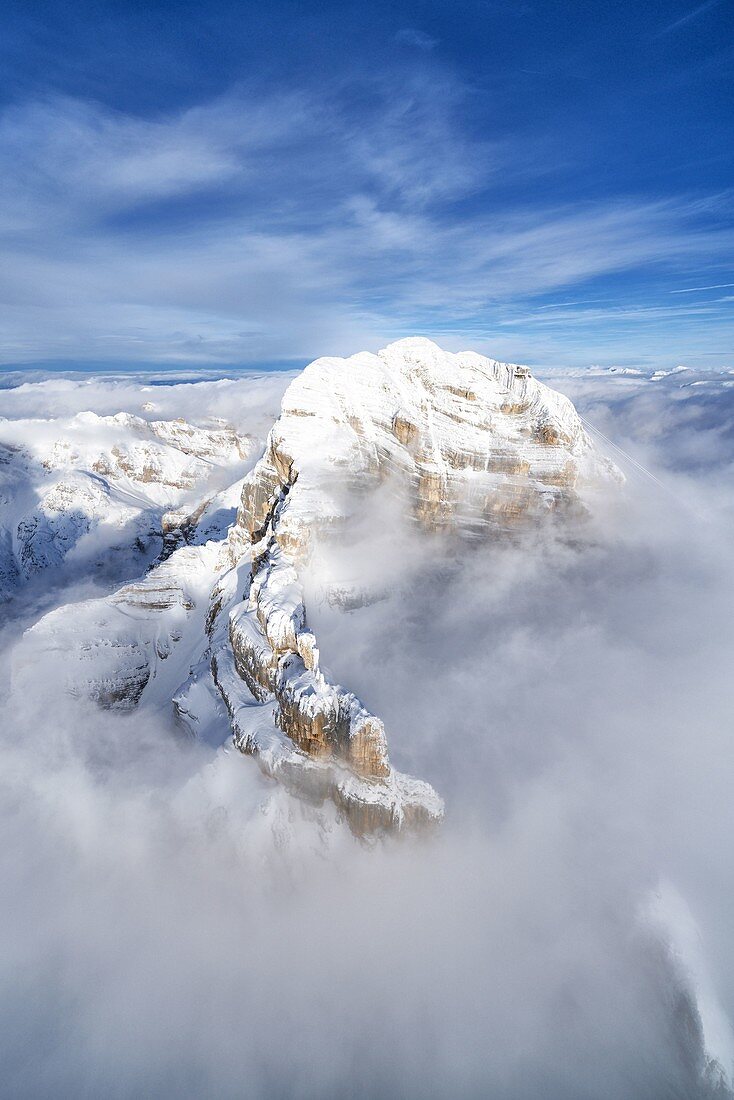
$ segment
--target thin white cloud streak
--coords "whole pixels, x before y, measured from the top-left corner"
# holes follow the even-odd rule
[[[545,312],[522,314],[505,323],[510,324],[548,326],[574,324],[613,323],[617,321],[626,321],[641,318],[658,321],[668,321],[672,319],[719,316],[723,313],[713,305],[701,304],[687,307],[653,306],[620,306],[594,310],[570,310],[560,307],[551,313]]]
[[[717,284],[713,284],[702,286],[688,288],[678,289],[670,291],[671,294],[685,294],[708,290],[725,288],[734,286],[734,283],[721,283]]]
[[[683,16],[668,25],[659,32],[655,37],[658,38],[668,34],[690,23],[718,4],[721,0],[706,0],[705,3],[693,9]]]

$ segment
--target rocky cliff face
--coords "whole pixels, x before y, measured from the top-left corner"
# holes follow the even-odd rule
[[[377,354],[314,361],[290,386],[262,458],[245,480],[237,522],[226,545],[229,562],[240,572],[247,561],[248,577],[217,591],[211,617],[214,676],[231,715],[238,744],[274,775],[287,771],[293,786],[301,769],[311,788],[335,799],[359,830],[440,819],[442,802],[428,785],[398,774],[391,767],[384,725],[350,691],[330,683],[321,668],[317,640],[308,625],[302,575],[315,553],[348,537],[351,522],[382,487],[401,499],[417,531],[450,533],[461,539],[509,537],[527,525],[584,513],[583,488],[612,475],[611,467],[597,457],[570,401],[535,380],[526,368],[500,363],[472,353],[448,354],[427,340],[411,339],[394,344]],[[276,743],[246,708],[269,707],[273,722],[287,739]],[[348,605],[355,597],[340,587],[339,599]]]
[[[599,463],[571,402],[534,379],[526,368],[497,362],[472,353],[449,355],[427,340],[402,340],[376,355],[360,354],[348,360],[322,359],[310,365],[291,385],[284,396],[281,416],[271,432],[265,456],[245,485],[239,522],[254,542],[265,531],[280,493],[290,494],[279,516],[277,542],[295,560],[307,558],[313,540],[340,528],[363,496],[389,479],[407,491],[409,506],[417,522],[429,530],[451,529],[481,536],[511,530],[554,512],[579,509],[578,482],[598,477]]]
[[[57,562],[111,514],[113,496],[121,508],[140,500],[141,486],[175,505],[158,517],[164,540],[158,563],[144,577],[104,599],[68,606],[40,620],[19,652],[19,675],[33,667],[38,646],[70,691],[90,696],[103,706],[129,710],[144,701],[173,707],[181,725],[216,742],[225,716],[237,747],[256,758],[262,770],[311,803],[332,799],[357,834],[435,823],[443,816],[443,801],[428,783],[397,771],[390,760],[388,730],[363,700],[328,676],[308,611],[309,600],[323,598],[345,611],[373,601],[390,578],[390,565],[367,546],[345,577],[329,567],[345,546],[369,539],[373,529],[395,524],[410,530],[411,550],[449,541],[459,555],[471,541],[514,538],[525,529],[584,516],[588,495],[615,471],[595,453],[570,401],[535,380],[526,369],[466,353],[449,355],[427,340],[405,340],[378,353],[314,361],[289,387],[261,458],[243,480],[235,524],[231,524],[234,486],[202,497],[189,495],[180,478],[197,463],[235,465],[253,446],[223,429],[198,429],[179,421],[147,423],[129,415],[74,418],[75,434],[52,448],[54,462],[65,471],[19,525],[20,563],[26,574]],[[169,482],[175,479],[181,496],[169,496]]]

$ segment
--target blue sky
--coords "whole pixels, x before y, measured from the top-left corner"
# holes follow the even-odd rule
[[[730,0],[645,2],[504,2],[489,0],[412,3],[70,3],[5,1],[0,50],[1,363],[262,365],[344,354],[413,333],[533,364],[676,364],[734,368],[734,3]]]

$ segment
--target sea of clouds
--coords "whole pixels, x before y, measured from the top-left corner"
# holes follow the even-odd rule
[[[252,760],[183,740],[162,711],[119,716],[66,696],[50,668],[38,667],[34,693],[14,694],[9,672],[18,635],[44,610],[90,592],[79,579],[3,610],[0,746],[0,872],[7,896],[0,914],[0,1054],[4,1094],[15,1097],[487,1097],[503,1100],[628,1100],[727,1096],[715,1059],[730,1073],[734,1059],[734,944],[732,677],[734,602],[732,475],[734,391],[723,376],[693,388],[685,380],[570,374],[554,378],[593,426],[634,458],[611,451],[629,477],[623,493],[599,500],[595,518],[577,531],[464,550],[420,544],[388,515],[371,517],[374,545],[351,548],[341,566],[358,571],[378,559],[390,581],[384,599],[346,614],[321,603],[308,607],[326,668],[385,720],[393,765],[431,781],[447,802],[446,824],[434,836],[364,844],[351,836],[332,810],[305,806],[262,776]],[[140,406],[137,383],[60,384],[59,380],[5,395],[3,415],[73,415],[79,404],[105,412]],[[231,415],[232,391],[210,383],[165,389],[162,415]],[[257,430],[276,408],[283,379],[251,401]]]

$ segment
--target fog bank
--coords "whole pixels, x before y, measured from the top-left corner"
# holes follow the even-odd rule
[[[678,389],[639,390],[640,407],[598,380],[592,392],[572,394],[588,417],[649,467],[662,486],[631,468],[623,499],[600,504],[595,519],[568,537],[426,553],[397,525],[384,524],[380,551],[393,584],[383,600],[344,615],[324,604],[308,606],[326,668],[385,720],[394,765],[431,781],[447,801],[447,822],[436,836],[366,844],[353,838],[331,809],[306,806],[263,777],[251,759],[184,741],[167,715],[147,710],[121,717],[65,696],[39,666],[36,694],[19,698],[8,685],[15,624],[2,630],[3,722],[0,728],[0,870],[9,902],[2,910],[0,1040],[4,1095],[16,1097],[466,1097],[628,1100],[725,1095],[711,1056],[731,1072],[734,1007],[734,881],[731,736],[734,580],[726,402],[706,405],[707,454],[716,436],[716,461],[691,461],[702,452],[698,406],[682,408]],[[342,564],[348,570],[366,550],[355,547]]]

